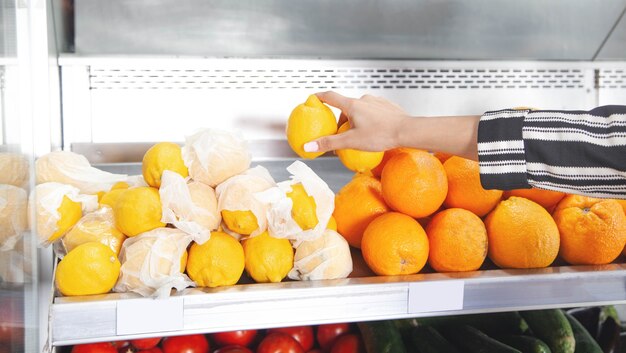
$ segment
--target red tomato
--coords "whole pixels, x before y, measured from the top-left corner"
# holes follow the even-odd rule
[[[152,347],[152,348],[144,350],[137,351],[136,353],[163,353],[163,351],[158,347]]]
[[[310,350],[314,345],[314,334],[312,326],[300,326],[296,327],[273,328],[267,331],[270,333],[273,332],[281,332],[286,333],[292,336],[295,340],[299,342],[303,349],[306,351]]]
[[[208,353],[210,348],[208,341],[204,335],[200,334],[193,335],[179,336],[169,337],[164,339],[162,345],[162,349],[164,353]]]
[[[246,347],[242,346],[234,345],[230,345],[221,348],[213,352],[214,353],[253,353],[253,351],[252,351]]]
[[[114,341],[110,342],[113,346],[119,349],[120,348],[126,347],[130,345],[130,341],[126,340],[123,340],[119,341]]]
[[[262,340],[257,349],[257,353],[304,353],[304,351],[298,342],[293,337],[288,334],[281,332],[273,332],[268,335]]]
[[[156,337],[154,338],[135,339],[130,341],[130,342],[133,346],[139,350],[149,349],[154,347],[157,346],[161,339],[160,337]]]
[[[343,334],[350,332],[350,325],[347,323],[340,323],[336,324],[329,324],[319,325],[317,329],[317,339],[318,343],[323,350],[328,351],[332,346],[336,339]]]
[[[345,334],[338,337],[335,342],[332,346],[330,353],[365,353],[365,349],[362,341],[360,336],[356,334]]]
[[[215,342],[218,346],[238,345],[243,346],[249,346],[254,340],[257,334],[257,330],[238,330],[236,331],[223,332],[215,333],[211,334],[211,337]]]
[[[73,347],[71,353],[117,353],[117,349],[110,343],[106,342],[102,342],[100,343],[96,343],[76,345]]]

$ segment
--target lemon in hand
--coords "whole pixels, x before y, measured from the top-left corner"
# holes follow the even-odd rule
[[[293,249],[289,240],[272,237],[266,232],[257,236],[249,238],[243,242],[243,248],[245,256],[245,268],[248,274],[257,282],[278,282],[282,281],[293,267],[294,253]]]
[[[115,254],[108,246],[98,242],[89,242],[78,246],[68,253],[60,262],[57,267],[55,278],[57,287],[62,294],[68,296],[101,294],[109,292],[115,284],[118,278],[120,270],[120,263]]]
[[[384,155],[384,151],[378,152],[364,151],[352,149],[338,149],[336,152],[340,160],[346,168],[355,172],[362,173],[370,171],[381,163]],[[347,131],[351,128],[349,122],[346,122],[338,128],[338,133],[342,133]]]
[[[295,222],[304,230],[313,229],[318,223],[318,219],[316,213],[316,203],[314,198],[308,194],[301,183],[292,185],[292,191],[285,195],[292,200],[292,216]]]
[[[186,178],[189,174],[188,169],[184,163],[180,146],[174,143],[168,142],[162,142],[154,145],[144,155],[142,163],[142,173],[144,178],[148,185],[157,188],[159,188],[161,184],[161,177],[164,170],[169,170],[177,173]]]
[[[244,267],[244,251],[241,244],[234,238],[227,234],[222,232],[217,231],[211,233],[210,239],[201,245],[194,242],[189,251],[187,262],[187,272],[189,276],[198,286],[205,287],[216,287],[236,284],[243,273]]]
[[[288,120],[286,128],[286,133],[288,142],[291,148],[302,158],[313,159],[323,154],[323,152],[305,152],[302,146],[306,143],[321,137],[335,134],[337,131],[337,124],[334,114],[330,108],[322,103],[315,95],[310,95],[305,103],[298,105],[292,112]]]
[[[161,222],[162,214],[162,207],[158,190],[151,187],[139,187],[126,190],[118,198],[113,209],[116,227],[124,234],[130,237],[161,227],[165,227],[165,223]]]

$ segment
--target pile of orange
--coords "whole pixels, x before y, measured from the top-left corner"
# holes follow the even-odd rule
[[[626,256],[626,202],[568,195],[560,192],[539,189],[499,190],[485,190],[481,185],[478,162],[458,157],[407,148],[386,151],[381,163],[367,174],[358,174],[340,190],[336,197],[334,217],[339,231],[353,247],[360,248],[365,261],[374,273],[382,275],[400,275],[418,273],[428,261],[431,268],[439,272],[473,271],[479,269],[487,256],[496,265],[502,268],[538,268],[550,266],[558,256],[569,264],[605,264],[614,261],[623,251]]]

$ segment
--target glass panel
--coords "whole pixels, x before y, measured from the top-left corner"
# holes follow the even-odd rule
[[[31,95],[29,90],[30,76],[29,31],[19,32],[20,24],[29,23],[20,16],[28,15],[27,9],[18,7],[16,0],[0,0],[0,171],[0,353],[11,352],[34,352],[39,350],[36,256],[31,234],[28,230],[27,213],[28,193],[31,187],[32,143],[32,133],[30,120]]]

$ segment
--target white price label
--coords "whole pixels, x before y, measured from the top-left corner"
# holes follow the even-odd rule
[[[463,310],[464,288],[464,281],[452,280],[447,281],[421,282],[409,283],[408,310],[409,314],[433,312],[459,310]]]
[[[128,335],[152,332],[156,332],[175,331],[183,329],[183,297],[170,297],[166,299],[155,299],[149,298],[121,300],[117,303],[117,335]]]

